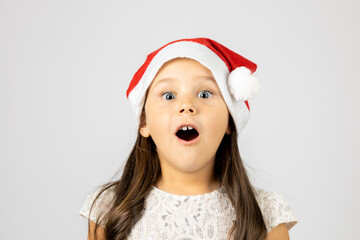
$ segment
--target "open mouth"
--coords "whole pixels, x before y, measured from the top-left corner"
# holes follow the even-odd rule
[[[181,139],[186,141],[190,141],[198,137],[199,135],[199,134],[195,128],[194,128],[190,130],[189,129],[187,130],[183,130],[181,129],[177,131],[176,136]]]

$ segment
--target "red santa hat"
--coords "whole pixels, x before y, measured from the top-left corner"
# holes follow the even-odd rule
[[[257,78],[253,74],[258,66],[242,56],[211,39],[207,38],[194,38],[190,39],[182,39],[173,41],[150,53],[147,57],[145,62],[138,70],[133,77],[127,90],[126,94],[135,112],[138,126],[142,109],[145,99],[145,94],[147,89],[150,85],[158,71],[164,63],[174,58],[183,57],[194,59],[206,67],[212,72],[230,112],[233,118],[238,134],[244,128],[249,118],[250,107],[248,101],[256,95],[260,88],[260,84]]]

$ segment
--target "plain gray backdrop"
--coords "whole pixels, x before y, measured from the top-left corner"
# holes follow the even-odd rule
[[[126,158],[136,136],[133,113],[125,93],[132,76],[145,60],[147,54],[170,41],[181,38],[210,37],[258,64],[256,74],[262,85],[259,95],[249,101],[251,110],[250,121],[243,131],[240,144],[241,155],[248,166],[252,181],[255,185],[282,195],[289,203],[299,221],[290,231],[291,239],[354,239],[359,236],[360,168],[360,95],[359,71],[360,53],[360,2],[347,0],[329,1],[218,1],[211,0],[179,1],[120,1],[66,0],[50,1],[0,0],[0,235],[0,239],[86,239],[87,223],[78,213],[87,195],[114,175]]]

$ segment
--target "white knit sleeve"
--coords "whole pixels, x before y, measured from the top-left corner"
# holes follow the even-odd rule
[[[294,213],[285,199],[280,195],[274,192],[268,192],[261,189],[257,189],[257,197],[260,208],[262,212],[266,227],[268,233],[274,228],[280,224],[285,223],[289,231],[298,221]]]
[[[97,190],[88,195],[81,208],[79,212],[80,215],[94,222],[96,222],[97,217],[101,214],[100,221],[99,225],[102,227],[105,227],[104,215],[108,212],[111,206],[112,201],[114,197],[114,193],[112,188],[110,186],[110,188],[104,191],[96,201],[90,214],[90,208],[96,197],[100,191],[100,189]]]

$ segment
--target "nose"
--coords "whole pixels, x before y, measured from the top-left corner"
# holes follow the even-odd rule
[[[195,113],[195,111],[193,107],[187,106],[183,106],[181,107],[179,112],[182,113],[188,113],[186,112],[191,113],[193,113],[191,114]]]
[[[190,100],[184,100],[180,105],[178,111],[181,114],[187,114],[185,113],[193,115],[194,114],[197,112],[194,105],[193,104]]]

